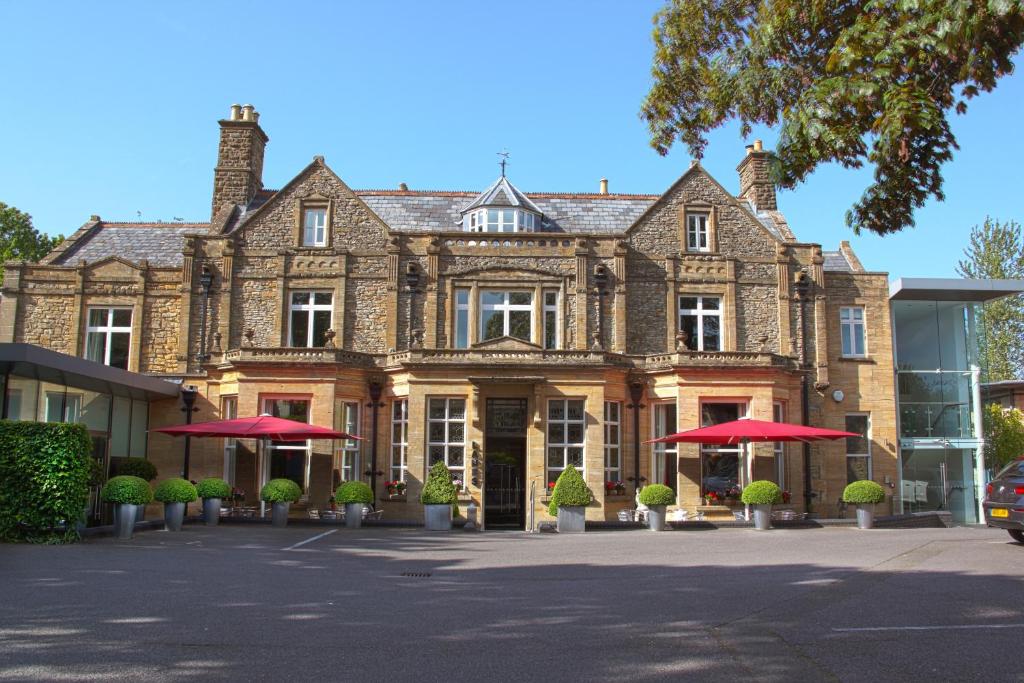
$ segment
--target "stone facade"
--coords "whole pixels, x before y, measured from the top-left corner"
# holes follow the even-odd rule
[[[318,157],[278,192],[261,188],[265,135],[254,111],[238,110],[222,126],[211,223],[174,228],[174,224],[112,224],[95,217],[41,264],[7,263],[0,320],[2,341],[25,341],[82,356],[89,307],[116,306],[132,310],[131,370],[176,376],[200,389],[198,420],[219,418],[226,399],[237,401],[237,415],[259,415],[275,400],[306,401],[312,423],[342,427],[345,403],[358,406],[358,461],[349,475],[374,480],[388,518],[418,518],[417,495],[430,460],[431,398],[465,400],[465,500],[487,511],[489,466],[508,456],[520,464],[521,507],[532,489],[535,520],[548,519],[544,501],[553,439],[548,413],[552,401],[584,401],[582,451],[585,477],[596,497],[587,519],[613,519],[632,497],[605,495],[606,454],[617,454],[620,463],[609,476],[642,484],[659,472],[651,446],[635,444],[655,436],[655,407],[672,404],[678,430],[699,426],[707,405],[731,401],[751,416],[770,420],[780,405],[787,421],[801,422],[801,378],[807,377],[809,423],[843,429],[847,412],[870,413],[874,479],[896,478],[895,415],[886,276],[865,271],[847,247],[826,257],[819,245],[797,242],[776,210],[764,152],[753,150],[740,166],[741,197],[735,197],[696,164],[662,195],[517,195],[496,210],[535,210],[546,202],[568,213],[539,219],[534,232],[467,233],[445,206],[470,206],[473,194],[353,190]],[[752,448],[754,477],[782,479],[798,509],[804,509],[805,474],[813,510],[831,515],[847,476],[844,442],[813,446],[807,460],[799,446]],[[483,340],[483,292],[529,292],[529,335]],[[691,352],[678,335],[679,297],[703,297],[720,303],[719,347]],[[295,291],[327,294],[331,331],[320,346],[293,348],[290,302]],[[310,507],[323,507],[347,460],[327,442],[311,444],[303,474]],[[694,512],[707,485],[698,447],[682,445],[665,479],[678,490],[678,507]],[[259,482],[286,462],[254,454],[256,444],[240,442],[234,476],[253,502]],[[840,307],[864,307],[870,355],[844,359],[840,345]],[[487,426],[487,408],[507,400],[526,401],[523,431],[504,438]],[[224,443],[199,439],[192,444],[192,476],[225,475]],[[180,445],[154,434],[148,450],[164,476],[174,475]],[[134,230],[173,247],[140,259],[118,243]],[[310,209],[325,212],[326,244],[303,244],[303,215]],[[687,251],[687,215],[706,216],[708,249]],[[408,495],[390,497],[383,485],[402,454]],[[179,422],[177,405],[154,407],[150,427]],[[405,442],[392,418],[400,401],[406,402]],[[618,421],[606,425],[606,402],[618,413]],[[455,348],[464,319],[467,347]],[[571,230],[576,210],[587,230]],[[371,400],[371,386],[380,386],[380,399]],[[470,302],[459,309],[457,291]]]

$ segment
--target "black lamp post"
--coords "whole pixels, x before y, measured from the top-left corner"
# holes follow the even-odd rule
[[[604,265],[597,265],[594,270],[594,281],[598,296],[597,337],[595,345],[598,348],[604,348],[603,298],[607,295],[606,289],[608,281],[608,275],[607,270]]]
[[[406,281],[409,292],[408,327],[407,348],[413,348],[414,344],[414,323],[413,319],[415,307],[414,300],[420,280],[420,273],[417,264],[413,263],[407,264]]]
[[[642,479],[640,472],[640,448],[641,444],[640,435],[640,410],[644,407],[642,403],[645,388],[643,382],[639,380],[635,380],[629,384],[629,388],[631,403],[627,407],[633,410],[634,461],[634,477],[628,479],[634,482],[635,495],[639,491]]]
[[[197,390],[195,386],[188,385],[181,388],[181,395],[183,406],[181,409],[185,414],[185,418],[186,424],[192,424],[192,414],[199,410],[194,406],[197,396]],[[187,480],[189,479],[190,460],[190,437],[186,434],[184,445],[184,452],[182,477]]]
[[[208,359],[206,333],[209,297],[211,287],[213,282],[213,274],[208,267],[204,266],[201,272],[199,280],[202,291],[202,299],[200,325],[200,347],[198,357],[199,364],[205,363]]]
[[[809,425],[809,382],[807,362],[807,341],[806,334],[807,302],[811,284],[809,275],[806,270],[801,269],[796,274],[794,280],[794,287],[799,304],[800,318],[799,324],[800,340],[800,348],[799,361],[801,376],[801,399],[802,425]],[[812,489],[810,473],[811,455],[809,442],[803,442],[803,494],[806,512],[811,512],[812,504],[814,495]]]
[[[384,404],[380,401],[383,389],[383,384],[377,379],[371,379],[368,385],[368,391],[370,398],[370,402],[366,405],[371,408],[372,421],[371,430],[371,456],[370,465],[366,473],[370,478],[370,485],[374,498],[374,509],[376,500],[376,480],[378,475],[382,475],[384,473],[377,470],[378,432],[378,411]]]

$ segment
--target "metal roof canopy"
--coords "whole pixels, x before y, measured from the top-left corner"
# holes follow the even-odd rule
[[[1024,280],[1010,279],[921,278],[900,278],[890,284],[890,300],[919,300],[985,302],[1017,294],[1024,293]]]
[[[75,388],[143,400],[152,400],[175,397],[180,393],[179,385],[170,381],[108,366],[92,361],[57,352],[31,344],[21,343],[0,343],[0,370],[4,373],[63,385]]]

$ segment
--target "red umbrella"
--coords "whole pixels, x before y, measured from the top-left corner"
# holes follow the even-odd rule
[[[745,418],[710,426],[688,430],[650,440],[644,443],[671,443],[678,442],[723,445],[732,445],[750,442],[770,442],[789,441],[812,442],[862,436],[856,433],[787,423],[773,422]]]
[[[361,437],[340,431],[267,415],[214,421],[153,429],[152,431],[178,436],[236,438],[265,438],[275,441],[300,441],[308,439],[360,439]]]

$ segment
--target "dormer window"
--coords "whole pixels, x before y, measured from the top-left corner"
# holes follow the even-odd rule
[[[303,239],[302,246],[311,247],[323,247],[327,245],[327,232],[326,228],[327,216],[327,211],[326,207],[320,207],[316,208],[307,208],[304,210],[303,227]]]
[[[538,217],[532,213],[518,209],[498,208],[487,208],[489,209],[474,210],[468,214],[468,232],[492,232],[496,233],[533,232],[539,223]]]
[[[542,212],[531,200],[513,186],[506,178],[503,176],[466,206],[461,209],[463,230],[470,232],[509,233],[522,232],[533,232],[541,229]]]

